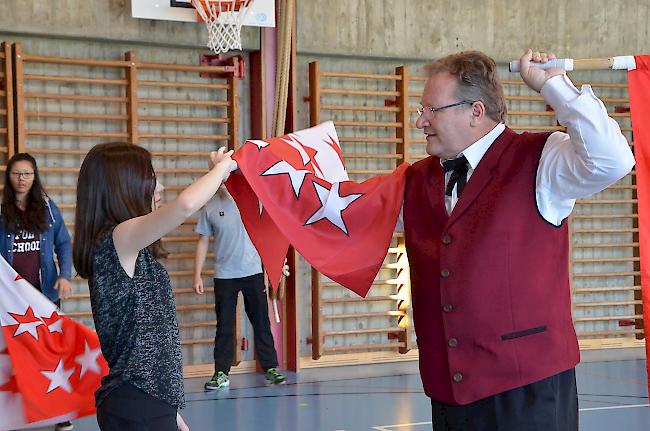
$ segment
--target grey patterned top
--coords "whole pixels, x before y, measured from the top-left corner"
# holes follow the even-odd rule
[[[110,368],[109,374],[103,378],[101,386],[95,393],[96,405],[100,405],[107,395],[123,383],[128,383],[158,399],[180,408],[185,407],[182,371],[182,360],[176,309],[168,273],[146,248],[138,253],[133,278],[129,277],[121,266],[112,238],[114,227],[101,234],[96,247],[93,265],[94,276],[89,282],[91,304],[95,326],[103,354]]]

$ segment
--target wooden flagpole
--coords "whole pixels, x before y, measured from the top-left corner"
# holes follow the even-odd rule
[[[634,56],[614,56],[612,57],[586,58],[580,59],[567,58],[550,60],[545,63],[532,63],[537,67],[544,69],[559,67],[568,71],[575,70],[631,70],[636,68]],[[509,63],[509,68],[510,72],[519,72],[519,60],[514,60]]]

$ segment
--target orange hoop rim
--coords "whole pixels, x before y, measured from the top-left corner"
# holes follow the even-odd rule
[[[241,29],[254,0],[192,0],[192,4],[195,8],[197,13],[197,21],[204,23],[207,29],[208,37],[207,47],[218,54],[235,49],[241,50]]]
[[[211,10],[211,5],[217,5],[216,12],[215,16],[218,16],[220,12],[239,12],[242,7],[248,7],[252,4],[254,0],[235,0],[233,3],[233,0],[195,0],[200,3],[206,11]],[[201,16],[197,10],[197,18],[198,22],[205,22]],[[234,2],[234,8],[232,7]]]

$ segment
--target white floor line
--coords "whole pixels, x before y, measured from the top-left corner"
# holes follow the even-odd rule
[[[608,406],[603,407],[583,408],[579,409],[579,412],[584,412],[606,410],[620,409],[635,408],[650,407],[650,404],[638,404],[636,405],[630,405]],[[378,431],[391,431],[398,428],[403,427],[411,426],[430,425],[432,422],[419,422],[417,423],[396,424],[388,425],[381,425],[372,427],[373,430]]]
[[[377,426],[376,426],[371,429],[378,431],[390,431],[395,428],[410,426],[430,425],[433,423],[429,421],[429,422],[410,423],[404,424],[385,425]]]
[[[579,409],[580,412],[604,410],[621,409],[633,408],[646,407],[650,407],[650,404],[639,404],[637,405],[629,405],[609,406],[601,407],[585,408]]]

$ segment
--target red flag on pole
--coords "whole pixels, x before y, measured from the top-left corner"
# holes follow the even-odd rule
[[[628,71],[628,87],[633,133],[634,150],[636,162],[636,171],[638,210],[639,243],[644,329],[646,345],[646,357],[650,359],[650,344],[647,339],[650,335],[650,123],[648,119],[650,115],[650,56],[635,56],[636,69]],[[648,371],[648,388],[650,393],[650,366]]]
[[[0,419],[0,431],[37,425],[42,426],[89,415],[95,412],[94,393],[100,384],[100,380],[108,371],[108,367],[101,353],[98,337],[94,331],[72,320],[59,311],[54,304],[16,273],[4,259],[0,258],[0,321],[2,328],[0,339]]]
[[[237,204],[246,228],[261,257],[271,281],[277,286],[290,242],[313,267],[326,276],[362,296],[366,295],[385,257],[400,210],[404,192],[406,163],[398,167],[392,174],[373,178],[361,183],[349,181],[335,128],[331,121],[315,127],[268,140],[249,140],[233,155],[243,175],[232,174],[226,184]]]

